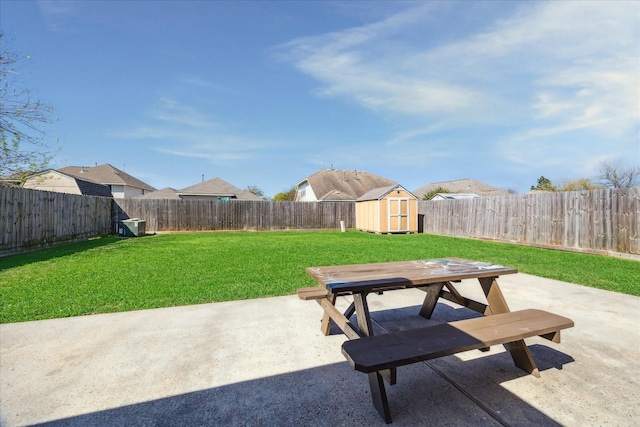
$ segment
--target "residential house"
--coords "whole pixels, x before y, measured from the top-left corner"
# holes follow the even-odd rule
[[[304,179],[297,184],[296,201],[354,201],[369,191],[373,189],[390,186],[397,184],[396,182],[365,171],[328,169],[323,169]]]
[[[182,199],[200,199],[221,200],[225,201],[230,200],[251,200],[258,201],[264,199],[246,190],[242,190],[219,178],[215,178],[210,180],[202,182],[198,184],[187,187],[181,190],[177,191],[177,195]]]
[[[178,190],[170,187],[167,187],[160,190],[149,192],[144,194],[140,196],[136,196],[135,199],[181,199],[178,195]]]
[[[49,170],[36,174],[32,175],[22,184],[22,188],[71,194],[108,197],[112,197],[111,189],[108,186],[75,177],[56,170]]]
[[[419,200],[423,200],[424,196],[432,192],[442,188],[448,191],[448,194],[458,193],[465,194],[475,194],[481,197],[488,197],[509,195],[510,193],[476,180],[467,178],[467,179],[454,180],[450,181],[432,183],[419,188],[413,192]]]
[[[443,200],[456,200],[463,199],[480,198],[480,196],[474,193],[437,193],[429,199],[430,201]]]
[[[130,198],[142,195],[148,192],[157,190],[155,188],[121,170],[118,169],[109,164],[105,164],[92,167],[80,166],[71,166],[58,169],[58,171],[77,178],[102,184],[109,187],[114,198],[117,199]]]

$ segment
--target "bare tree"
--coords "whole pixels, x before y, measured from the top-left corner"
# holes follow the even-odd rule
[[[600,164],[598,179],[603,187],[612,188],[630,188],[638,185],[640,174],[640,166],[625,166],[618,162],[613,162],[605,161]]]
[[[16,79],[17,73],[13,66],[17,61],[17,55],[4,48],[0,53],[0,175],[11,175],[42,170],[46,167],[53,155],[46,144],[45,135],[40,126],[51,121],[53,107],[33,98],[30,89],[19,89]],[[5,36],[0,32],[0,41]]]
[[[257,186],[253,185],[249,185],[248,187],[247,185],[246,191],[248,191],[253,194],[259,197],[264,197],[264,192]]]

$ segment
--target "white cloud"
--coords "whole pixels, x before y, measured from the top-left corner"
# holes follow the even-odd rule
[[[280,56],[321,83],[316,95],[348,98],[368,109],[409,117],[446,118],[452,126],[473,123],[480,125],[517,122],[531,127],[530,137],[587,128],[619,136],[637,132],[640,92],[640,61],[638,57],[640,3],[634,2],[546,2],[518,3],[510,16],[499,20],[488,15],[485,29],[437,44],[441,34],[430,33],[424,23],[439,11],[431,5],[412,8],[376,23],[320,36],[300,38],[279,47]]]
[[[205,130],[211,130],[218,127],[214,120],[213,120],[205,114],[201,112],[195,107],[184,105],[172,99],[166,98],[161,98],[161,105],[151,111],[149,115],[155,120],[163,124],[176,125],[182,128],[195,128]]]
[[[77,2],[61,0],[62,1],[47,1],[41,0],[36,3],[45,24],[49,30],[57,32],[62,31],[68,32],[77,30],[76,26],[79,15],[78,8],[82,5]]]
[[[253,139],[235,135],[228,129],[216,121],[210,114],[203,111],[194,105],[188,105],[171,98],[160,98],[157,104],[150,109],[141,123],[130,128],[112,133],[115,138],[125,139],[154,140],[149,142],[151,148],[158,152],[178,157],[206,159],[213,164],[219,165],[231,162],[258,158],[267,150],[282,146],[283,144],[262,138],[258,139]]]

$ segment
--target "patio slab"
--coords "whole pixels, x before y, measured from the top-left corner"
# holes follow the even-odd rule
[[[0,424],[7,427],[29,425],[271,425],[286,426],[385,425],[371,403],[366,375],[352,370],[339,351],[344,335],[323,336],[319,331],[322,309],[315,303],[290,296],[178,307],[0,325]],[[473,351],[399,368],[397,385],[387,387],[394,425],[517,426],[598,426],[605,425],[630,426],[639,424],[640,372],[640,298],[521,274],[500,277],[499,282],[511,309],[540,308],[574,319],[575,327],[563,332],[561,345],[538,338],[527,339],[543,377],[536,378],[516,368],[502,346],[493,347],[488,353]],[[368,297],[375,327],[390,331],[471,316],[472,312],[445,301],[438,304],[431,322],[417,316],[423,292],[411,288]],[[481,296],[480,286],[464,281],[458,289]]]

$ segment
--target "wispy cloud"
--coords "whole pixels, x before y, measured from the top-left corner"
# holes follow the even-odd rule
[[[227,164],[231,162],[255,158],[261,156],[264,151],[283,145],[267,139],[256,139],[246,138],[234,133],[211,117],[210,113],[204,111],[193,105],[188,105],[171,98],[160,98],[157,104],[151,108],[138,125],[112,133],[115,138],[149,140],[150,147],[155,151],[178,157],[206,159],[213,164]]]
[[[181,128],[207,130],[213,130],[219,126],[206,114],[191,106],[182,104],[172,99],[166,98],[161,98],[160,105],[152,110],[148,115],[153,119],[166,125],[178,126]]]
[[[73,1],[66,1],[62,0],[58,1],[48,0],[39,0],[37,2],[38,8],[45,24],[49,30],[58,32],[59,31],[72,31],[73,26],[72,23],[78,18],[78,3]]]
[[[640,4],[636,2],[529,2],[518,4],[507,18],[490,22],[482,29],[435,46],[424,41],[430,37],[423,23],[435,11],[431,4],[412,8],[376,23],[325,35],[297,39],[277,48],[278,56],[319,81],[321,85],[315,92],[318,96],[342,97],[354,100],[365,108],[405,116],[444,118],[454,127],[462,123],[484,124],[519,121],[533,127],[530,136],[588,128],[615,134],[634,132],[638,125],[640,90],[640,62],[638,57]]]

